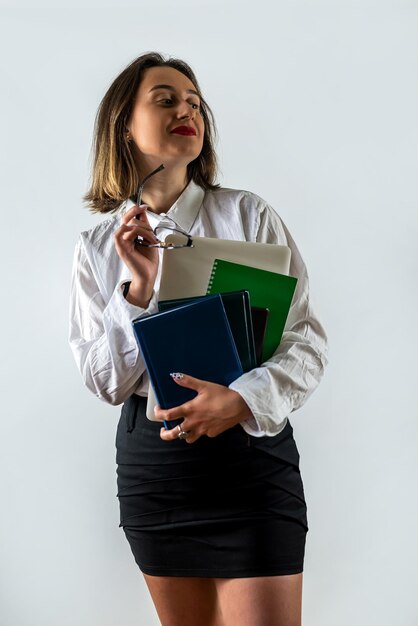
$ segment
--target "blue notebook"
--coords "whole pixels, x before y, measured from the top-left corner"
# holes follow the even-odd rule
[[[256,352],[249,295],[246,290],[224,293],[220,294],[235,343],[244,373],[256,367]],[[158,303],[159,310],[163,311],[182,306],[188,303],[201,300],[211,296],[202,296],[160,301]]]
[[[197,391],[177,385],[170,376],[170,372],[181,372],[197,378],[227,386],[244,373],[221,298],[218,294],[183,306],[138,319],[132,322],[135,335],[143,356],[157,401],[161,408],[167,409],[180,405],[196,396]],[[166,427],[173,427],[182,421],[178,420],[165,423]]]

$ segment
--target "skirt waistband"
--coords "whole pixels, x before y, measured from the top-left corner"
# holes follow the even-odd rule
[[[143,407],[146,411],[147,397],[138,395],[134,393],[125,401],[124,406],[127,429],[127,432],[132,432],[135,427],[136,417],[139,407]]]

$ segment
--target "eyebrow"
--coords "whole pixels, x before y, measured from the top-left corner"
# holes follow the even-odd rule
[[[166,84],[160,84],[153,86],[149,91],[149,93],[155,90],[160,89],[167,89],[172,91],[176,91],[176,90],[173,86]],[[200,99],[200,96],[198,92],[192,89],[187,89],[186,92],[198,96]]]

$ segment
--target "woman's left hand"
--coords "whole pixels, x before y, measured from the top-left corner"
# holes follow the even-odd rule
[[[240,394],[225,386],[198,379],[185,374],[177,375],[172,378],[178,385],[196,390],[197,396],[182,405],[165,410],[157,406],[155,410],[155,418],[160,421],[184,418],[180,429],[191,433],[185,440],[189,443],[193,443],[203,435],[214,437],[244,420],[252,417],[252,413]],[[162,427],[160,434],[161,438],[168,441],[178,438],[179,431],[178,426],[169,431]]]

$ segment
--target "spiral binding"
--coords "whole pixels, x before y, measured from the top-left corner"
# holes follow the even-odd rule
[[[215,277],[216,272],[218,263],[218,259],[215,259],[212,269],[208,284],[206,295],[210,295],[211,289],[212,288]]]

